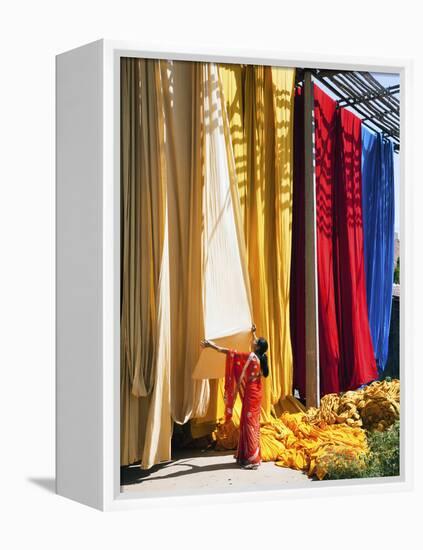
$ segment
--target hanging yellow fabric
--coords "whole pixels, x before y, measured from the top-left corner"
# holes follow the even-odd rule
[[[265,385],[264,410],[269,413],[272,405],[292,392],[292,356],[289,320],[289,292],[291,247],[293,139],[293,109],[295,70],[277,67],[221,65],[219,70],[230,127],[230,132],[234,154],[248,260],[253,308],[253,316],[259,332],[268,338],[271,374]]]
[[[121,464],[129,464],[142,459],[143,468],[170,458],[170,441],[172,429],[170,414],[169,385],[170,366],[169,359],[169,304],[168,250],[166,224],[166,194],[162,148],[163,138],[163,114],[159,65],[157,61],[137,59],[123,59],[121,66],[122,99],[121,104],[122,130],[121,150],[122,288],[121,319]]]
[[[293,164],[293,110],[295,70],[275,67],[231,65],[221,64],[219,68],[219,87],[222,104],[221,117],[224,131],[228,125],[229,131],[224,134],[229,149],[227,157],[237,183],[238,197],[232,200],[238,229],[243,232],[245,245],[240,241],[240,249],[244,264],[248,266],[253,317],[258,329],[269,341],[270,377],[265,380],[261,422],[272,422],[271,412],[293,411],[298,409],[298,403],[292,396],[292,353],[290,337],[289,298],[291,243]],[[223,379],[211,385],[210,407],[205,417],[193,420],[191,427],[193,436],[202,436],[213,427],[223,411]],[[235,416],[234,425],[238,422]]]
[[[273,292],[269,293],[269,308],[267,312],[269,319],[269,338],[272,342],[273,352],[273,358],[277,367],[272,378],[272,403],[276,403],[280,399],[292,394],[293,378],[293,363],[290,328],[290,286],[292,227],[293,173],[293,132],[295,69],[289,69],[278,67],[271,67],[274,127],[275,131],[275,188],[273,193],[275,204],[275,249],[268,235],[266,236],[269,255],[275,254],[277,259],[274,266],[275,272],[271,266],[269,271],[277,274],[272,283]]]

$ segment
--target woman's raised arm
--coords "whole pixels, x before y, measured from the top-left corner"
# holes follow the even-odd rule
[[[204,339],[205,340],[201,340],[201,345],[203,348],[207,348],[208,347],[213,349],[221,353],[223,353],[227,354],[229,351],[229,349],[216,345],[213,341]]]

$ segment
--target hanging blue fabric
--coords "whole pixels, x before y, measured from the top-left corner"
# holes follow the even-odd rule
[[[362,196],[366,284],[367,302],[370,326],[378,369],[381,374],[385,367],[388,354],[389,334],[391,314],[394,261],[394,188],[393,145],[391,141],[383,138],[381,134],[373,132],[362,126]]]

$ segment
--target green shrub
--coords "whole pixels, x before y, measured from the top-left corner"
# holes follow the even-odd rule
[[[369,458],[368,463],[369,472],[367,477],[375,477],[398,476],[400,473],[400,422],[396,421],[389,429],[383,432],[372,432],[368,434],[368,442],[372,454]]]
[[[396,284],[400,284],[400,258],[398,257],[396,265],[394,271],[394,283]]]
[[[325,460],[325,465],[327,472],[325,479],[345,479],[396,476],[400,474],[400,424],[398,420],[387,430],[383,432],[367,432],[367,436],[369,448],[369,454],[358,459],[345,452],[335,452],[327,456]]]

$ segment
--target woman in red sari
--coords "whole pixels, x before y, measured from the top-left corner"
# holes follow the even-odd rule
[[[260,418],[262,395],[262,376],[268,377],[269,370],[266,352],[268,348],[268,343],[263,337],[256,338],[255,331],[255,324],[252,328],[251,352],[240,352],[217,346],[214,342],[206,340],[201,341],[202,346],[211,348],[226,355],[225,386],[225,420],[229,421],[232,417],[233,407],[239,393],[242,403],[240,419],[238,448],[235,457],[238,463],[242,468],[257,469],[261,462],[260,449]]]

